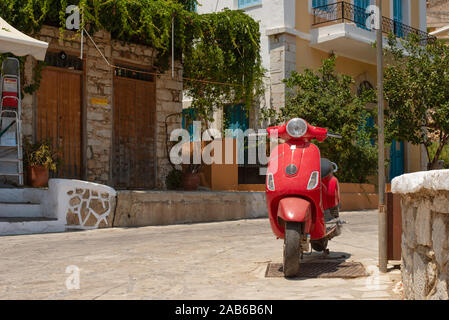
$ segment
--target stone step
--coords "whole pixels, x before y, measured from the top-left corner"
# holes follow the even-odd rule
[[[24,188],[0,188],[0,203],[29,203],[38,204],[42,202],[42,200],[46,198],[46,194],[48,193],[48,189]]]
[[[41,217],[29,218],[31,217],[7,217],[3,218],[0,218],[0,236],[11,235],[19,235],[28,234],[45,233],[64,232],[65,228],[64,224],[56,219]]]
[[[0,218],[4,218],[11,217],[9,218],[21,217],[34,218],[38,218],[42,217],[41,207],[40,204],[26,203],[10,203],[0,202]]]

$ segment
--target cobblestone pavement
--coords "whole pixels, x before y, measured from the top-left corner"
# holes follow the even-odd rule
[[[347,221],[341,236],[331,241],[328,248],[335,254],[345,253],[350,256],[348,260],[362,262],[370,273],[370,277],[354,279],[304,279],[264,278],[267,262],[282,262],[282,242],[273,236],[267,219],[246,220],[210,223],[121,229],[121,228],[51,234],[0,237],[0,299],[401,299],[392,289],[400,279],[399,269],[380,275],[376,266],[378,258],[377,225],[377,211],[342,213],[342,219]],[[77,268],[79,269],[79,290],[76,282]]]

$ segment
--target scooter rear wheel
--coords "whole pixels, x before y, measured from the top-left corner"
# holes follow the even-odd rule
[[[284,247],[283,254],[283,269],[285,277],[293,277],[297,276],[299,272],[300,262],[301,248],[300,244],[301,240],[301,224],[297,222],[286,222],[285,227]]]

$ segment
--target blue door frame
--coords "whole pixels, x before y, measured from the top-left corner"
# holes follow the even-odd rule
[[[390,183],[392,179],[403,174],[404,174],[404,142],[400,141],[393,140],[391,145],[390,152],[390,159],[389,178]]]

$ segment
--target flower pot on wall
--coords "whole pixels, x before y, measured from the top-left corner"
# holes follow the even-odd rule
[[[45,187],[48,185],[49,175],[49,170],[46,168],[42,166],[28,166],[27,169],[27,176],[28,184],[33,187]]]
[[[198,173],[193,173],[188,172],[184,173],[182,181],[183,183],[183,189],[189,191],[195,191],[199,187],[201,180],[200,174]]]

